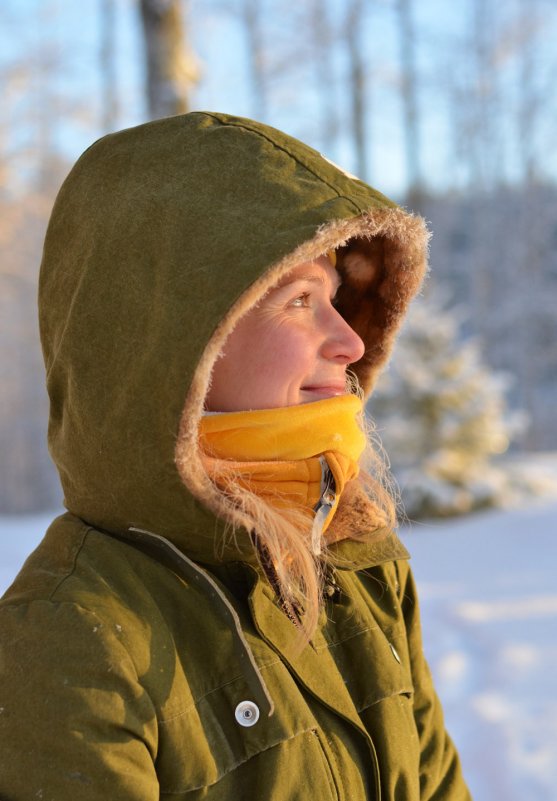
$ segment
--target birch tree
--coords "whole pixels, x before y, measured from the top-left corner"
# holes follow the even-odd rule
[[[196,62],[186,40],[184,15],[181,0],[140,0],[140,7],[144,41],[146,72],[146,89],[149,117],[153,119],[183,113],[189,110],[189,98],[191,89],[198,78],[198,70]]]
[[[367,67],[364,56],[363,40],[364,36],[364,13],[365,5],[363,0],[350,0],[347,9],[345,25],[345,32],[349,69],[349,77],[348,88],[350,100],[351,121],[353,140],[356,157],[356,173],[364,180],[369,180],[369,168],[368,114]]]
[[[101,128],[105,133],[117,129],[118,119],[118,104],[116,58],[116,5],[115,0],[100,0],[101,32],[100,55],[100,71],[102,87],[101,92]]]
[[[410,207],[418,209],[424,189],[421,166],[421,152],[419,106],[418,96],[419,92],[419,79],[416,63],[416,44],[417,34],[413,17],[413,8],[411,0],[397,0],[396,7],[396,16],[398,31],[401,73],[400,90],[403,113],[403,127],[405,158],[407,178],[407,196]]]

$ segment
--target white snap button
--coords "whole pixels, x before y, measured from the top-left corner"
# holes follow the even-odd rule
[[[259,714],[260,714],[258,706],[253,702],[246,699],[238,704],[235,710],[235,716],[236,720],[241,726],[250,727],[256,724],[259,718]]]

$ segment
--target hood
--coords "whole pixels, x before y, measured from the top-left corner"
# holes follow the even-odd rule
[[[196,558],[208,562],[223,524],[215,513],[207,479],[196,470],[197,425],[214,360],[237,319],[292,265],[339,247],[338,269],[344,274],[338,308],[366,343],[366,353],[355,369],[367,393],[387,360],[396,332],[425,272],[427,234],[423,221],[404,212],[381,194],[341,170],[312,149],[268,126],[227,115],[197,112],[150,123],[104,137],[84,152],[61,188],[48,227],[41,270],[39,295],[40,325],[50,401],[49,447],[59,471],[67,509],[96,527],[117,533],[135,527],[159,533]],[[178,470],[174,456],[179,436],[182,454],[191,450],[193,471]]]

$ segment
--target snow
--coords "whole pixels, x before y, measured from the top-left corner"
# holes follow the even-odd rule
[[[412,562],[420,593],[425,647],[445,710],[447,726],[460,750],[465,773],[475,801],[557,800],[557,602],[555,571],[557,564],[557,502],[546,500],[523,508],[479,514],[451,522],[416,524],[403,535],[412,556]]]
[[[0,516],[0,595],[3,594],[19,570],[27,556],[39,543],[53,519],[59,511],[30,516]]]
[[[557,500],[549,500],[506,511],[492,511],[451,521],[415,524],[402,533],[410,552],[421,598],[425,648],[445,710],[448,728],[461,753],[464,770],[475,801],[557,801],[557,590],[554,575],[557,564]],[[5,590],[29,551],[37,544],[53,515],[33,517],[0,517],[0,593]]]

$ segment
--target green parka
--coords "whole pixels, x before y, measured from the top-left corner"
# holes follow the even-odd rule
[[[355,369],[368,392],[389,354],[392,341],[425,269],[426,234],[423,224],[301,143],[266,126],[226,115],[196,113],[152,123],[102,138],[81,157],[59,193],[46,238],[40,285],[40,320],[51,406],[49,444],[61,477],[68,513],[55,520],[0,604],[0,798],[4,801],[154,801],[159,798],[220,800],[464,801],[469,798],[422,652],[418,607],[405,549],[395,534],[351,512],[357,539],[345,538],[332,547],[337,585],[326,602],[312,642],[300,651],[297,633],[260,566],[248,531],[240,528],[232,539],[218,493],[201,469],[195,436],[212,363],[239,316],[292,264],[356,243],[365,255],[365,279],[346,270],[339,302],[341,311],[366,342],[366,354]]]

